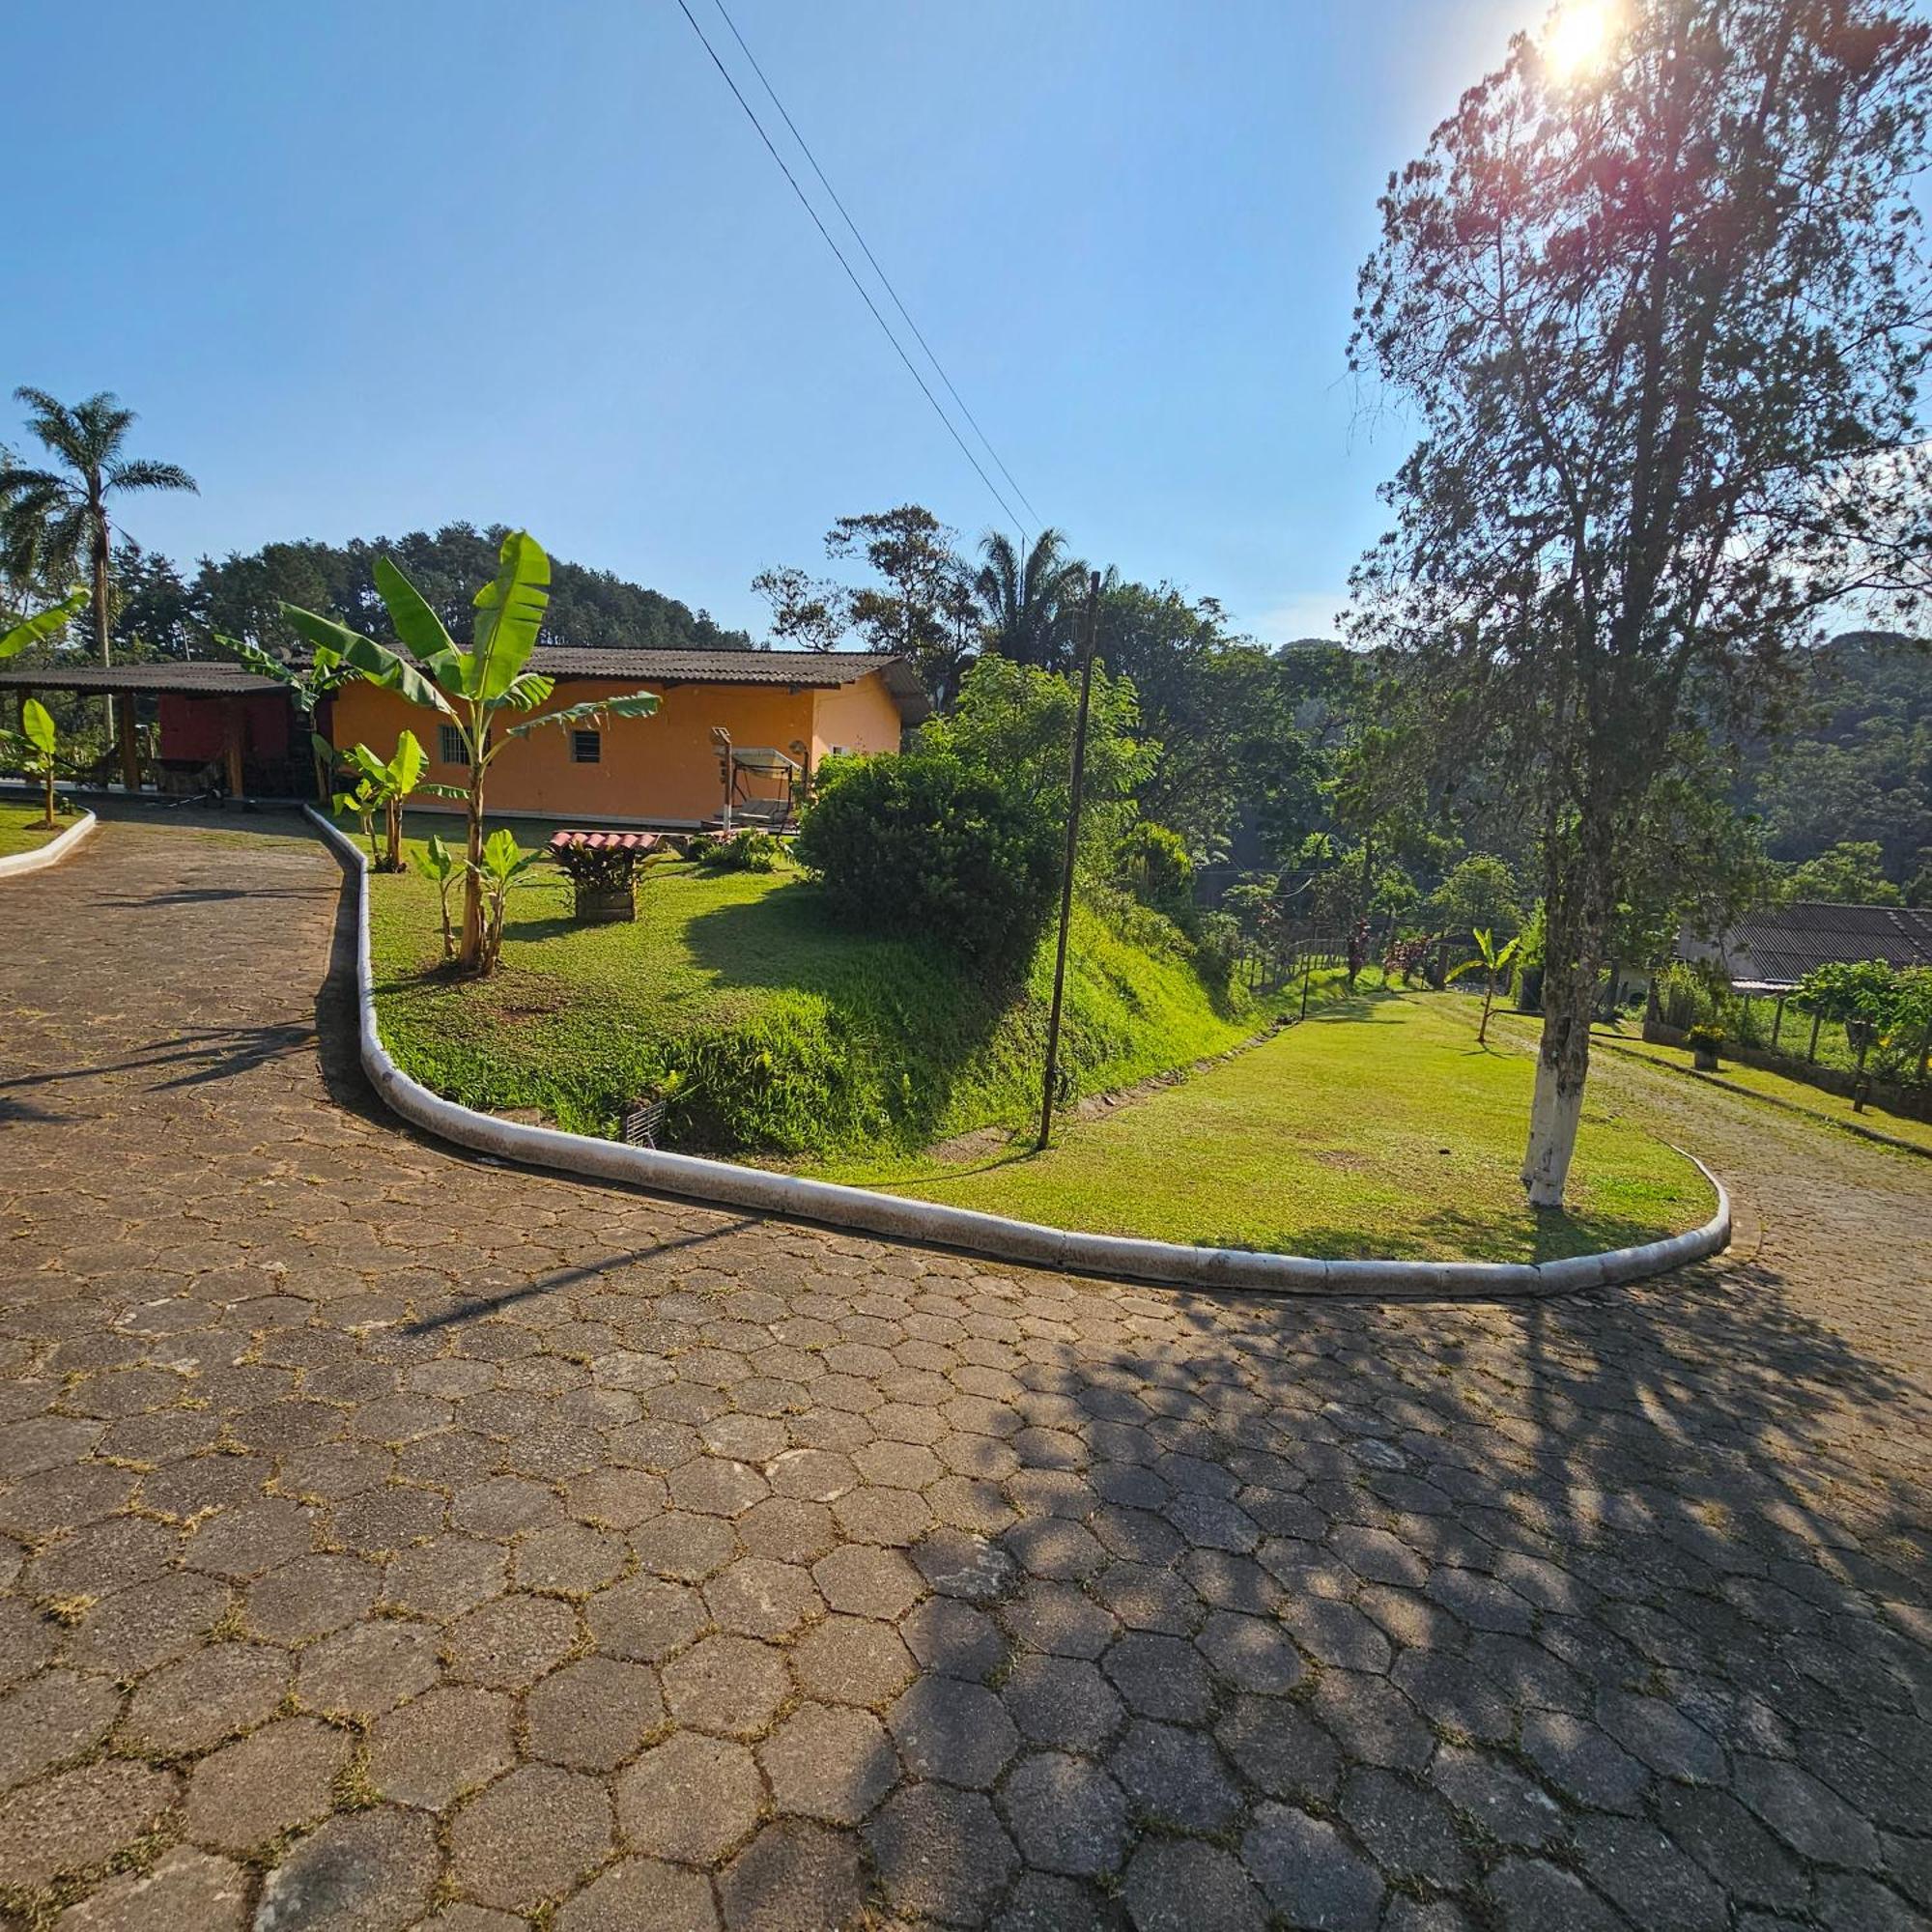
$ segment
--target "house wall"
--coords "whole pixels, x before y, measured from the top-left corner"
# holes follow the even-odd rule
[[[291,741],[291,701],[282,694],[266,692],[231,699],[162,693],[157,698],[158,754],[162,759],[218,761],[225,755],[224,705],[233,702],[241,707],[243,757],[249,759],[279,759],[287,754]]]
[[[871,672],[848,686],[815,692],[810,762],[813,768],[836,747],[851,753],[895,753],[899,750],[903,727],[900,712],[880,672]]]
[[[810,745],[815,728],[814,702],[832,694],[776,686],[635,683],[626,679],[560,679],[547,710],[650,688],[662,698],[659,711],[649,719],[606,719],[598,764],[574,764],[568,730],[552,726],[507,745],[491,768],[487,797],[491,810],[593,822],[696,823],[722,810],[724,789],[709,731],[722,724],[738,746]],[[439,760],[438,714],[411,704],[398,694],[358,681],[335,694],[330,738],[340,748],[361,741],[385,759],[393,753],[400,729],[412,729],[429,754],[431,781],[464,782],[468,772]],[[886,695],[894,721],[888,749],[897,748],[897,711]],[[883,680],[873,673],[862,682],[883,689]],[[422,809],[437,809],[442,802],[425,800]],[[864,728],[876,736],[876,718]]]

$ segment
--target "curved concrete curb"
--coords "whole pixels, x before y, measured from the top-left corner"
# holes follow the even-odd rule
[[[1535,1296],[1635,1280],[1706,1257],[1727,1246],[1732,1222],[1728,1194],[1714,1174],[1696,1161],[1718,1194],[1717,1214],[1701,1228],[1641,1246],[1536,1264],[1327,1260],[1188,1245],[1064,1230],[860,1188],[509,1122],[450,1102],[400,1070],[379,1038],[372,974],[366,858],[353,840],[309,807],[303,809],[355,874],[357,895],[356,939],[360,1059],[371,1082],[393,1111],[431,1133],[494,1156],[696,1200],[968,1251],[1011,1263],[1173,1286],[1246,1292],[1441,1299]]]
[[[10,877],[41,870],[60,863],[93,833],[99,822],[94,812],[88,810],[71,825],[42,846],[28,851],[0,858],[0,877]]]

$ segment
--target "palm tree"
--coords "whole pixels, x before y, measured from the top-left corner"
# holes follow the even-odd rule
[[[109,392],[99,392],[70,408],[43,390],[22,386],[14,395],[29,409],[28,426],[58,465],[37,469],[10,462],[0,481],[0,549],[10,575],[43,577],[62,582],[86,568],[92,579],[92,611],[100,665],[110,667],[112,526],[109,496],[143,490],[199,491],[195,480],[178,465],[125,455],[125,440],[137,415]]]
[[[984,562],[974,582],[975,592],[986,618],[988,647],[1018,662],[1054,669],[1068,657],[1087,579],[1086,565],[1066,554],[1065,534],[1055,528],[1042,529],[1023,557],[1014,543],[1002,531],[988,531],[980,542]]]

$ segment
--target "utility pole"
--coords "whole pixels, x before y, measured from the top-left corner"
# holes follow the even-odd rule
[[[1045,1059],[1040,1124],[1037,1147],[1042,1151],[1051,1145],[1065,975],[1081,811],[1092,679],[1096,632],[1100,576],[1096,570],[1090,575],[1088,603],[1083,629],[1081,679],[1070,772],[1070,795],[1063,873],[1056,958]]]

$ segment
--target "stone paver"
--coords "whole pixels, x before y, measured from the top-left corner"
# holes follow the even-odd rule
[[[1698,1150],[1727,1175],[1740,1209],[1734,1254],[1671,1281],[1522,1307],[1387,1307],[1212,1297],[1057,1277],[481,1165],[411,1136],[374,1107],[354,1065],[332,862],[284,820],[111,822],[68,867],[5,885],[0,1015],[0,1920],[78,1932],[513,1932],[542,1915],[564,1932],[908,1924],[1023,1928],[1361,1926],[1368,1932],[1923,1923],[1932,1906],[1932,1167],[1618,1062],[1601,1067],[1600,1101]]]

